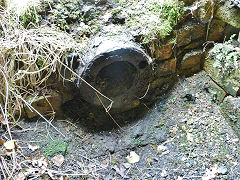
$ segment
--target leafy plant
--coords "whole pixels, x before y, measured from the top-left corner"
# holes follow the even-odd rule
[[[25,13],[24,14],[20,16],[20,20],[22,23],[24,28],[27,28],[31,23],[35,25],[35,26],[39,26],[39,23],[41,20],[42,19],[40,15],[38,14],[39,8],[35,7],[30,7],[32,8],[27,9]]]
[[[54,22],[60,29],[65,30],[69,28],[69,24],[76,22],[82,18],[81,15],[81,11],[82,5],[80,2],[80,1],[75,0],[71,1],[63,0],[54,0],[50,5],[52,6],[51,9],[49,17],[53,24]]]
[[[50,142],[48,146],[44,147],[43,151],[46,156],[46,157],[50,157],[54,155],[59,153],[63,154],[63,155],[67,153],[67,150],[68,144],[69,143],[65,142],[59,140],[55,140],[55,141]]]
[[[216,68],[221,72],[225,74],[229,74],[238,69],[240,69],[240,56],[239,52],[235,46],[233,44],[233,39],[235,36],[236,35],[232,35],[229,41],[227,41],[223,43],[217,43],[215,44],[213,49],[209,52],[210,56],[210,57],[214,58],[215,61],[213,65]]]

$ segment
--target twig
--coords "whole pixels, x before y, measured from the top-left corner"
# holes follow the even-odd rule
[[[95,88],[85,80],[79,75],[72,70],[62,62],[60,60],[59,63],[63,65],[63,67],[64,65],[66,69],[67,68],[70,72],[76,76],[82,81],[88,85],[90,87],[97,93],[111,102],[109,106],[107,107],[109,108],[105,108],[105,109],[109,109],[110,106],[111,109],[111,107],[114,102],[114,101],[103,94]]]
[[[109,109],[105,107],[105,106],[97,93],[96,94],[96,95],[98,98],[100,102],[104,108],[106,112],[109,116],[120,129],[123,130],[119,124],[117,122],[112,116],[109,112]]]
[[[2,106],[0,102],[0,108],[4,117],[4,118],[6,122],[7,128],[9,135],[9,136],[12,141],[12,138],[9,125],[7,114],[8,114],[7,105],[9,93],[8,85],[8,81],[6,77],[4,72],[0,69],[1,73],[2,73],[5,80],[6,93],[6,97],[5,102],[4,111]]]
[[[146,96],[148,92],[150,87],[150,82],[145,93],[142,97],[138,98],[139,99],[141,100],[142,99]]]
[[[32,106],[20,96],[17,97],[20,98],[29,108],[30,109],[34,110],[38,115],[42,118],[51,126],[60,134],[64,137],[66,136],[58,130],[52,123],[48,120],[39,112]]]

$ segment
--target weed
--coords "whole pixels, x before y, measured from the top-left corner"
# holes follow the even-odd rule
[[[50,3],[51,9],[49,17],[51,22],[51,23],[56,24],[60,29],[64,30],[69,29],[69,24],[76,22],[82,19],[81,11],[80,11],[83,5],[79,1],[75,0],[71,1],[63,0],[61,0],[57,3],[54,2]]]
[[[229,41],[227,41],[223,43],[217,43],[215,44],[213,49],[209,52],[209,57],[212,57],[215,61],[213,65],[215,69],[216,68],[222,73],[228,75],[235,71],[236,70],[240,69],[240,56],[238,51],[237,48],[232,45],[233,41],[233,39],[235,36],[236,35],[232,35]]]
[[[132,139],[133,143],[137,145],[138,146],[142,146],[143,145],[143,141],[139,136],[138,138],[134,138]]]
[[[62,68],[62,63],[65,62],[66,54],[70,51],[79,49],[78,54],[80,51],[81,44],[79,44],[69,35],[63,32],[56,31],[54,28],[49,28],[41,27],[33,29],[25,29],[17,16],[6,11],[2,11],[0,17],[0,22],[2,31],[2,35],[0,39],[1,45],[0,54],[1,52],[0,63],[0,109],[2,114],[10,116],[6,117],[11,122],[16,122],[16,117],[20,118],[22,108],[24,103],[23,102],[27,97],[35,92],[37,88],[44,88],[45,83],[51,75],[55,73],[62,77],[60,73]]]
[[[20,20],[22,23],[24,28],[26,28],[31,24],[36,25],[34,26],[39,26],[40,20],[41,22],[41,17],[38,13],[39,9],[38,7],[31,7],[25,11],[23,15],[20,16]]]
[[[68,144],[69,143],[59,140],[53,140],[55,141],[51,141],[47,146],[42,149],[44,150],[42,150],[44,154],[45,154],[47,158],[51,157],[56,154],[60,154],[59,153],[63,155],[66,155],[64,154],[68,153],[68,148],[67,150]]]

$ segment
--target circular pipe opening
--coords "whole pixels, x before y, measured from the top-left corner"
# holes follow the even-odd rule
[[[141,61],[138,65],[139,69],[143,69],[148,66],[148,62],[146,61]]]
[[[100,92],[104,92],[104,94],[110,97],[114,97],[119,95],[120,94],[128,93],[126,92],[133,86],[136,76],[137,78],[137,68],[132,64],[126,61],[116,61],[102,68],[97,75],[95,81],[97,88]]]

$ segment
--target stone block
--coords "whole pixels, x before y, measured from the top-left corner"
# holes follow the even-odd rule
[[[205,88],[210,95],[213,102],[217,103],[218,104],[222,103],[227,94],[224,90],[213,81],[212,80],[208,80],[210,81],[206,82]]]
[[[190,25],[185,25],[184,27],[180,29],[175,32],[177,36],[176,46],[179,47],[184,46],[189,44],[194,40],[202,38],[206,37],[205,36],[205,26],[200,24],[188,24]]]
[[[219,3],[216,11],[215,16],[219,19],[220,19],[225,22],[237,28],[240,28],[240,17],[239,19],[240,13],[240,8],[236,6],[235,6],[229,1],[224,1],[221,3]]]
[[[172,49],[175,42],[176,41],[171,41],[164,44],[160,45],[157,43],[152,43],[152,45],[150,46],[152,57],[159,60],[164,60],[168,59],[172,56],[173,52],[172,52],[173,50]]]
[[[212,79],[228,93],[235,97],[240,94],[240,70],[236,70],[230,74],[225,74],[221,72],[216,68],[213,66],[214,62],[213,58],[208,57],[204,64],[204,69]]]
[[[188,69],[195,67],[198,67],[200,71],[201,64],[201,60],[203,56],[203,51],[201,50],[196,50],[185,54],[182,60],[181,65],[181,69],[185,70]]]
[[[172,74],[174,74],[176,71],[176,59],[169,59],[171,60],[161,61],[160,61],[155,71],[156,71],[156,73],[158,77],[165,76]]]
[[[208,41],[216,41],[220,39],[221,39],[222,35],[223,36],[226,24],[226,23],[220,20],[213,19],[210,24],[208,36]]]
[[[196,0],[179,0],[182,1],[187,5],[190,5],[194,3]]]
[[[226,97],[221,105],[221,110],[223,115],[229,123],[234,131],[235,131],[239,138],[240,136],[240,97],[235,97],[229,96],[227,97]]]
[[[40,113],[45,116],[46,115],[50,115],[49,113],[57,112],[60,114],[61,112],[62,98],[57,92],[52,91],[49,95],[41,96],[31,96],[27,97],[26,101],[35,109]],[[34,110],[30,110],[25,104],[25,114],[26,114],[28,118],[32,118],[38,116],[38,115]]]

